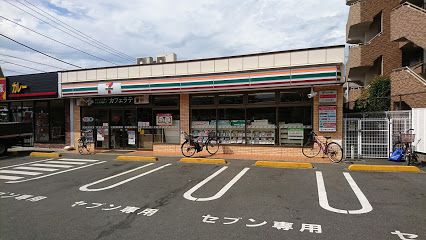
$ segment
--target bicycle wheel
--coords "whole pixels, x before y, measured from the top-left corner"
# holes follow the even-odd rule
[[[309,141],[303,146],[302,151],[303,155],[304,155],[309,158],[312,158],[318,155],[321,149],[319,143],[315,141]]]
[[[186,157],[190,157],[194,155],[196,151],[196,150],[195,146],[188,141],[185,141],[181,146],[181,150],[182,154]]]
[[[334,142],[332,142],[328,144],[326,149],[327,155],[332,162],[337,163],[341,161],[343,157],[343,152],[342,147],[338,144]]]
[[[209,155],[213,155],[217,153],[219,149],[219,142],[215,139],[211,138],[211,140],[210,138],[206,144],[206,150],[211,154]]]

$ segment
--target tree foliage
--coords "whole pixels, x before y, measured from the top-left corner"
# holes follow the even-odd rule
[[[363,90],[360,98],[356,101],[355,106],[355,110],[358,112],[367,112],[386,111],[390,111],[390,103],[391,85],[389,77],[383,76],[381,75],[374,78]]]

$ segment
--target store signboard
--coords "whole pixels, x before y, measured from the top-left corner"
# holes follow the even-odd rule
[[[6,85],[7,93],[7,99],[16,99],[41,98],[45,98],[49,97],[52,98],[56,98],[58,93],[58,73],[40,73],[36,74],[13,76],[7,77]]]
[[[336,132],[336,117],[337,107],[335,106],[319,106],[319,131],[322,132]]]
[[[173,121],[172,120],[172,114],[165,113],[161,113],[156,115],[156,125],[159,126],[172,126]]]
[[[6,100],[6,79],[4,78],[0,78],[0,101],[2,101]]]
[[[319,91],[319,103],[322,104],[335,104],[337,101],[337,91],[335,90],[328,90],[324,91]]]
[[[288,128],[288,139],[301,140],[305,139],[304,138],[304,128]]]
[[[121,94],[121,83],[113,82],[109,82],[105,83],[99,83],[97,87],[98,91],[98,94],[102,95],[115,94]]]
[[[92,102],[91,105],[96,105],[100,106],[100,105],[104,106],[111,105],[133,105],[135,100],[134,97],[130,97],[130,96],[128,97],[109,97],[93,98],[91,102]]]

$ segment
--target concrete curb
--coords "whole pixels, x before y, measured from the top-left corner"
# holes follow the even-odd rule
[[[371,165],[357,164],[353,164],[348,167],[349,172],[350,171],[359,171],[378,172],[407,172],[420,173],[421,171],[420,169],[414,166],[409,166],[389,165]]]
[[[157,157],[153,157],[139,156],[133,156],[121,155],[116,157],[116,160],[127,161],[147,161],[154,162],[158,160]]]
[[[313,165],[311,163],[293,162],[284,162],[266,161],[256,161],[255,166],[262,167],[282,168],[292,168],[305,169],[309,169],[313,168]]]
[[[179,162],[184,163],[191,163],[208,164],[225,164],[227,163],[225,159],[218,159],[200,158],[181,158],[179,161]]]
[[[54,152],[31,152],[30,157],[42,157],[53,158],[57,158],[61,157],[61,154]]]

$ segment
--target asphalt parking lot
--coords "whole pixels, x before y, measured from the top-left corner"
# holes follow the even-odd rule
[[[215,165],[180,163],[174,158],[161,158],[155,163],[114,160],[114,156],[102,155],[85,156],[66,155],[58,159],[19,157],[8,157],[0,160],[0,239],[344,239],[426,239],[426,175],[422,173],[398,173],[348,172],[345,164],[314,164],[314,169],[284,169],[255,167],[252,161],[232,161],[225,165]]]

